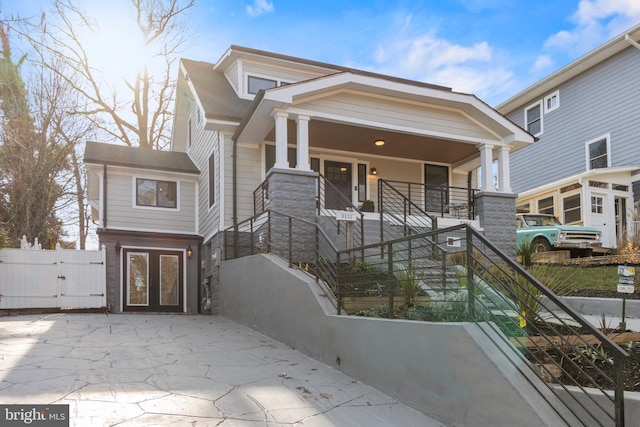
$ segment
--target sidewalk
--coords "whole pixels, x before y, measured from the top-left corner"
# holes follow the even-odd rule
[[[161,315],[43,314],[0,318],[0,404],[69,404],[71,426],[148,426],[152,425],[193,426],[412,426],[439,427],[443,425],[388,396],[261,334],[221,317],[211,316]]]

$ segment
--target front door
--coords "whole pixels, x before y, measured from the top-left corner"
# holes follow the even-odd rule
[[[590,199],[590,222],[591,226],[600,229],[602,233],[602,241],[603,247],[610,248],[614,248],[616,232],[615,227],[615,219],[613,215],[614,208],[609,205],[610,201],[608,193],[600,193],[592,192]]]
[[[183,253],[178,251],[127,249],[123,249],[124,254],[123,261],[123,292],[124,300],[123,311],[181,312],[183,304]]]
[[[424,174],[425,190],[425,211],[427,212],[442,213],[447,212],[447,208],[449,203],[449,168],[444,166],[425,164]]]
[[[328,209],[334,209],[343,210],[352,203],[352,167],[350,163],[336,162],[327,160],[325,163],[325,178],[334,185],[328,185],[325,191],[325,207]]]

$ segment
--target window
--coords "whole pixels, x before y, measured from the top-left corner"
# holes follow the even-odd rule
[[[557,91],[553,93],[544,98],[544,105],[545,113],[548,113],[558,108],[559,106],[559,91]]]
[[[268,79],[249,75],[248,78],[248,94],[257,94],[259,90],[264,89],[268,89],[272,88],[277,87],[278,83],[276,80]]]
[[[215,182],[216,184],[215,177],[215,153],[212,153],[209,159],[209,171],[208,169],[209,175],[209,207],[213,206],[215,202]]]
[[[171,208],[177,208],[177,184],[176,182],[145,179],[138,178],[136,181],[136,206],[145,206]]]
[[[367,177],[368,179],[367,170],[367,164],[358,164],[358,202],[364,202],[367,198]]]
[[[587,143],[586,145],[587,165],[587,170],[599,168],[606,168],[610,166],[609,151],[609,137],[604,137]]]
[[[603,197],[596,196],[592,196],[591,199],[591,211],[592,213],[601,214],[603,213]]]
[[[521,205],[520,205],[516,207],[516,213],[530,213],[530,207],[529,203]]]
[[[538,135],[542,133],[542,118],[541,103],[539,102],[525,109],[525,120],[526,130],[533,135]]]
[[[567,224],[581,221],[581,211],[580,194],[577,194],[570,196],[563,199],[563,223]]]
[[[628,192],[629,188],[627,185],[618,184],[612,183],[612,189],[617,191],[621,191]]]
[[[542,199],[538,201],[538,213],[543,214],[548,214],[553,215],[554,213],[554,204],[553,197],[547,197],[549,198]]]

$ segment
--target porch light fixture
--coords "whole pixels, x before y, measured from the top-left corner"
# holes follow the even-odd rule
[[[119,242],[118,240],[115,246],[115,248],[116,254],[118,254],[119,255],[121,250],[121,246]]]
[[[378,175],[378,172],[376,167],[372,167],[370,170],[370,174],[373,175]]]
[[[187,257],[190,259],[192,257],[193,251],[190,245],[189,245],[187,249],[186,248]]]
[[[384,145],[385,144],[385,140],[381,139],[377,139],[379,140],[374,141],[374,145],[379,146],[379,147]]]

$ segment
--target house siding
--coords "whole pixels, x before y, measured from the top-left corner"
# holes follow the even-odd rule
[[[109,229],[127,229],[141,231],[158,231],[174,233],[195,233],[195,215],[196,203],[194,182],[182,180],[174,176],[141,172],[129,173],[120,173],[109,170],[108,175],[107,225]],[[148,207],[135,207],[135,178],[145,178],[174,181],[178,182],[179,207],[177,210]]]
[[[640,97],[640,79],[638,73],[640,66],[640,52],[632,46],[552,90],[544,96],[559,90],[560,107],[543,115],[543,133],[539,136],[539,140],[529,147],[511,155],[512,186],[514,191],[521,192],[573,175],[586,171],[585,142],[610,134],[610,152],[611,166],[620,166],[640,163],[640,152],[637,148],[637,138],[640,133],[640,123],[637,119],[637,104]],[[531,101],[506,115],[519,126],[524,126],[524,108],[536,101]]]
[[[250,217],[254,215],[253,205],[253,193],[258,187],[262,181],[262,158],[259,146],[248,146],[240,144],[237,148],[237,208],[238,222]],[[227,153],[225,165],[227,180],[225,180],[225,222],[230,227],[233,223],[233,167],[231,154],[233,150],[233,143],[229,135],[225,140],[225,145]]]
[[[275,67],[264,64],[248,61],[243,61],[243,72],[245,76],[249,74],[269,77],[287,82],[298,82],[308,80],[324,74],[304,72],[299,70],[281,68],[283,67]]]
[[[497,140],[496,136],[477,124],[460,112],[437,108],[433,108],[425,106],[419,107],[414,104],[406,104],[395,102],[378,97],[365,96],[351,93],[344,93],[339,95],[334,95],[329,99],[321,99],[299,104],[298,108],[308,108],[318,113],[324,114],[329,117],[349,117],[363,123],[389,123],[395,127],[421,130],[431,134],[450,134],[454,133],[468,137],[473,137],[485,140]]]

